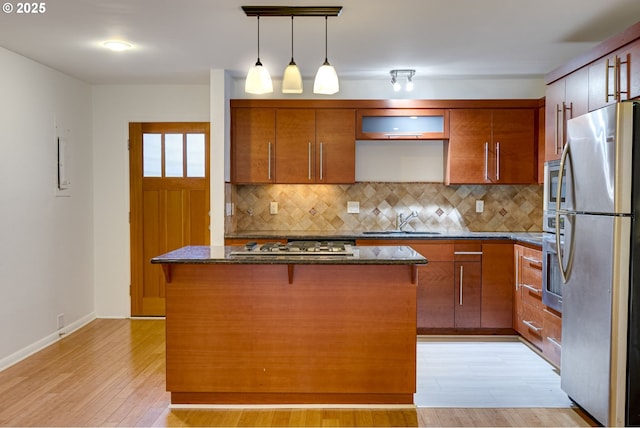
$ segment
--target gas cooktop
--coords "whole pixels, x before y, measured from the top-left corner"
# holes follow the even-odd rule
[[[305,255],[309,256],[332,255],[353,255],[353,241],[292,241],[285,244],[276,242],[270,243],[258,244],[254,242],[249,242],[245,245],[243,250],[233,251],[231,255],[261,256],[278,255]]]

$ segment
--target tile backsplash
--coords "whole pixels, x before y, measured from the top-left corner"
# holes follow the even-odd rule
[[[448,186],[437,183],[403,183],[364,182],[348,185],[226,185],[226,201],[235,205],[234,214],[227,217],[226,232],[259,231],[359,231],[396,229],[396,214],[408,215],[414,210],[419,216],[409,221],[404,230],[457,231],[486,231],[539,232],[542,228],[542,185],[466,185]],[[347,204],[351,200],[359,203],[359,214],[347,213]],[[484,200],[484,212],[476,213],[476,200]],[[270,202],[278,202],[278,214],[270,214]]]

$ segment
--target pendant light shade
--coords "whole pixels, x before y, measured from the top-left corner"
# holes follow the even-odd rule
[[[327,49],[327,16],[325,16],[325,60],[321,67],[319,68],[315,78],[313,92],[317,94],[323,94],[330,95],[339,92],[339,82],[337,74],[334,67],[328,62]]]
[[[298,94],[303,92],[303,86],[301,73],[294,60],[293,53],[293,14],[291,17],[291,58],[290,62],[286,68],[284,72],[282,86],[282,93],[296,93]]]
[[[260,15],[257,16],[258,36],[258,55],[256,63],[248,72],[245,84],[245,92],[253,94],[264,94],[273,92],[273,87],[271,77],[267,69],[262,64],[260,61],[260,42],[259,35],[260,37],[259,23]]]

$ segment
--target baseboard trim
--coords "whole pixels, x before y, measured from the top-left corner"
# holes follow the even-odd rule
[[[170,404],[169,409],[209,409],[232,410],[236,409],[240,410],[245,409],[416,409],[416,404]]]
[[[12,366],[58,341],[62,338],[76,331],[97,318],[94,312],[93,312],[76,321],[22,349],[0,360],[0,372]]]

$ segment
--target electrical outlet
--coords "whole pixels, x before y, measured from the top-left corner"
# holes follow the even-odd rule
[[[356,214],[360,212],[359,206],[359,202],[357,201],[348,201],[347,204],[347,213],[351,213]]]
[[[476,200],[476,207],[475,209],[476,213],[482,213],[484,210],[484,201],[482,200]]]
[[[271,202],[270,203],[270,214],[277,214],[278,212],[278,203],[274,201],[273,201]]]
[[[57,329],[59,330],[63,328],[65,324],[64,323],[64,314],[59,314],[57,317]]]
[[[231,216],[234,215],[234,204],[232,203],[226,203],[226,214],[227,216]]]

